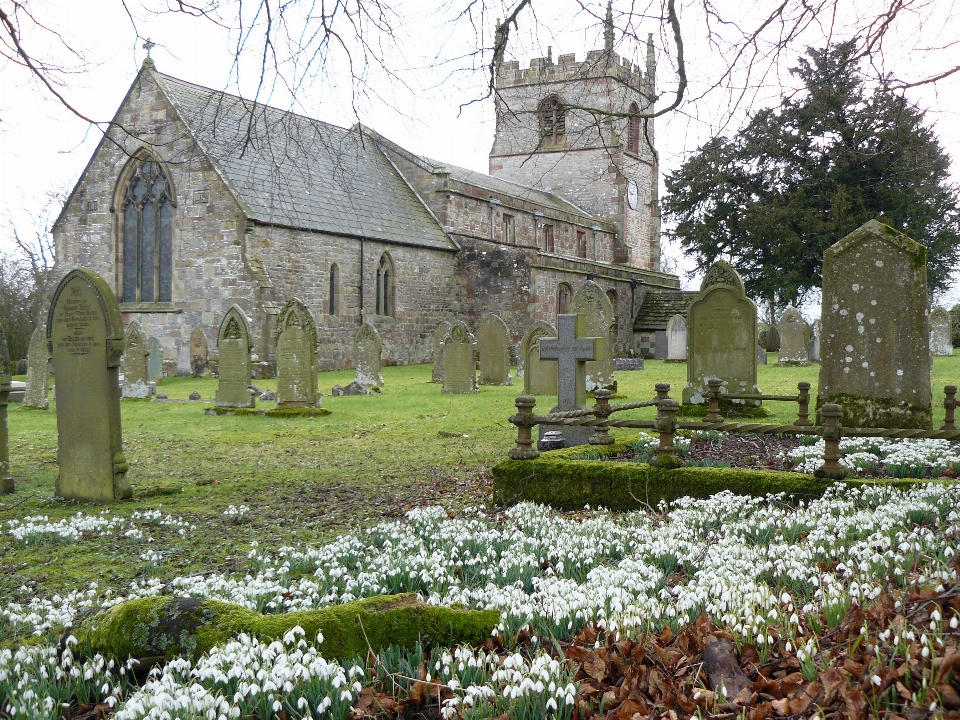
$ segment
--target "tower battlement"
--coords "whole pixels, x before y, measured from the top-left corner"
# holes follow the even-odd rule
[[[643,67],[626,58],[607,50],[591,50],[583,61],[577,62],[574,53],[560,55],[555,62],[551,54],[545,57],[531,59],[529,67],[522,70],[518,61],[507,61],[500,63],[497,69],[496,80],[497,88],[515,87],[532,84],[557,83],[594,78],[613,77],[639,92],[649,96],[653,88],[655,71],[649,60],[645,73]]]

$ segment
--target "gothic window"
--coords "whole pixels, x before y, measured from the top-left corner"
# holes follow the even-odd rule
[[[328,315],[337,315],[340,310],[340,272],[338,267],[335,263],[331,265],[329,274],[328,311]]]
[[[385,252],[380,258],[377,269],[376,298],[376,315],[393,316],[395,312],[395,291],[396,279],[392,261]]]
[[[587,258],[587,240],[585,231],[577,231],[577,249],[578,257],[583,258]]]
[[[641,118],[634,116],[628,117],[628,137],[627,150],[634,154],[639,154],[641,127],[640,128]],[[639,113],[639,109],[636,103],[631,103],[629,110],[630,114]]]
[[[515,218],[511,215],[504,214],[502,218],[502,224],[503,242],[509,244],[516,244],[516,237]]]
[[[122,301],[128,303],[170,302],[172,281],[172,249],[173,195],[170,183],[159,162],[149,156],[138,161],[126,185],[121,202],[122,222]]]
[[[543,227],[544,251],[552,253],[555,251],[554,229],[552,224],[545,224]]]
[[[540,105],[539,112],[541,138],[545,145],[559,145],[564,142],[565,128],[565,109],[558,97],[552,96],[543,101]]]
[[[571,287],[566,283],[562,283],[558,286],[557,295],[557,315],[568,313],[570,300],[572,295]]]

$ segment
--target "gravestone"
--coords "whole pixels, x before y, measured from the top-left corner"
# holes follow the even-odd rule
[[[443,354],[442,344],[444,339],[451,329],[451,325],[448,321],[443,321],[433,335],[432,348],[432,369],[431,382],[436,383],[443,383],[443,366],[442,362]]]
[[[54,493],[64,498],[92,502],[109,502],[131,497],[132,492],[126,474],[128,467],[122,448],[120,403],[119,366],[125,343],[124,328],[117,299],[104,280],[90,270],[74,269],[62,279],[53,294],[47,321],[48,347],[56,373],[56,397],[59,473]]]
[[[279,315],[275,335],[277,366],[277,409],[308,407],[319,407],[321,403],[317,388],[317,375],[318,371],[317,350],[318,339],[316,323],[311,311],[300,299],[292,298],[284,306]]]
[[[219,357],[219,378],[215,401],[215,405],[222,407],[253,408],[256,403],[256,394],[251,388],[251,352],[253,344],[251,328],[244,312],[238,305],[234,304],[228,310],[221,321],[217,338],[217,346]]]
[[[683,404],[701,404],[708,390],[707,379],[719,378],[725,393],[759,394],[760,390],[757,386],[757,310],[753,301],[746,297],[742,280],[734,268],[721,260],[708,270],[688,312],[688,337],[687,382],[682,394]]]
[[[202,327],[197,326],[191,331],[190,340],[190,356],[191,372],[194,377],[202,377],[208,368],[208,343],[206,335]]]
[[[149,354],[147,362],[147,373],[149,381],[155,381],[162,384],[163,372],[163,354],[162,347],[159,341],[156,337],[151,336],[148,339]]]
[[[813,363],[819,363],[821,355],[820,350],[821,333],[820,320],[816,319],[812,324],[811,335],[808,345],[808,359]]]
[[[654,354],[654,359],[661,360],[666,360],[668,357],[668,340],[666,331],[657,330],[655,331]]]
[[[122,398],[140,399],[149,397],[151,393],[147,369],[149,350],[147,339],[138,321],[133,321],[127,326],[125,346],[121,362],[124,377],[122,394]]]
[[[442,344],[443,383],[442,392],[446,393],[463,394],[478,392],[475,355],[476,339],[462,322],[458,321],[452,325],[450,330],[444,338]]]
[[[757,345],[757,359],[758,365],[768,365],[768,359],[766,351],[763,346]]]
[[[22,407],[47,410],[49,406],[48,393],[50,362],[49,364],[49,352],[46,337],[46,323],[41,323],[35,330],[31,338],[28,351],[27,387]]]
[[[781,340],[779,330],[776,325],[771,323],[766,326],[763,345],[767,352],[777,352],[780,350]]]
[[[540,340],[545,337],[556,337],[557,333],[554,327],[543,321],[538,321],[528,329],[521,340],[520,349],[520,354],[524,369],[523,380],[525,396],[557,395],[557,364],[549,360],[542,360],[540,356]]]
[[[10,361],[8,349],[4,333],[0,324],[0,494],[6,494],[14,492],[14,484],[10,471],[8,425],[8,405],[11,386]]]
[[[551,412],[575,410],[586,405],[586,379],[588,363],[604,355],[604,339],[600,337],[585,337],[586,329],[585,317],[581,314],[572,315],[562,314],[558,316],[557,338],[543,337],[540,342],[540,360],[556,360],[558,383],[557,388],[558,404]],[[593,433],[593,428],[581,426],[553,426],[539,425],[541,442],[546,432],[552,431],[555,438],[558,432],[564,447],[586,444]]]
[[[780,347],[777,366],[806,366],[810,365],[807,348],[807,344],[810,338],[809,327],[799,311],[791,305],[786,308],[781,316],[779,325],[780,341]]]
[[[952,317],[949,311],[941,307],[936,307],[929,313],[930,337],[930,353],[934,356],[953,356],[952,333]]]
[[[644,359],[641,357],[616,357],[613,362],[615,371],[636,371],[644,369]]]
[[[480,327],[478,334],[478,343],[480,370],[479,385],[512,385],[513,381],[510,375],[510,364],[509,360],[510,344],[510,333],[502,319],[495,315],[489,315]]]
[[[571,314],[583,314],[585,324],[585,335],[603,339],[601,354],[594,360],[588,362],[586,366],[586,391],[592,391],[598,388],[615,388],[612,357],[614,349],[612,330],[614,317],[612,305],[607,295],[597,283],[588,280],[578,290],[574,296],[571,306]]]
[[[354,382],[364,388],[377,387],[383,388],[383,378],[381,372],[381,364],[382,342],[378,332],[374,326],[368,322],[364,322],[358,330],[354,338],[354,353],[356,368],[356,376]]]
[[[667,341],[667,360],[674,361],[683,361],[687,359],[687,323],[686,319],[683,315],[675,314],[668,320],[666,329]]]
[[[926,275],[926,249],[902,233],[872,219],[825,251],[823,266],[822,312],[822,355],[819,372],[818,410],[824,403],[837,403],[841,408],[840,425],[850,427],[931,428],[932,422]]]

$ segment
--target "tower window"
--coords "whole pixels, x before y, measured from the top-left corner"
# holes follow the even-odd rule
[[[558,97],[552,96],[542,102],[539,109],[539,114],[541,133],[541,140],[548,145],[559,145],[564,142],[565,128],[565,109]]]
[[[502,242],[510,244],[516,244],[516,237],[515,218],[511,215],[504,214],[502,218]]]
[[[393,316],[395,312],[395,275],[392,262],[385,252],[379,260],[377,271],[376,296],[376,315]]]
[[[121,222],[123,270],[122,289],[122,301],[129,303],[171,302],[173,197],[169,181],[159,162],[152,158],[147,157],[138,161],[123,193]]]
[[[639,150],[641,129],[640,125],[641,119],[635,116],[628,117],[628,140],[627,147],[628,151],[634,154],[639,154]],[[631,103],[629,110],[631,114],[639,113],[639,109],[636,103]]]
[[[568,313],[570,300],[572,294],[571,287],[566,283],[562,283],[558,286],[557,295],[557,315]]]
[[[577,231],[577,245],[578,257],[583,258],[587,258],[587,242],[586,235],[585,231]]]
[[[543,227],[543,231],[544,251],[552,253],[555,252],[554,229],[552,224],[545,224]]]

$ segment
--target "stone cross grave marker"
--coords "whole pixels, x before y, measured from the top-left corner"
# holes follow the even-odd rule
[[[254,408],[256,401],[256,395],[251,389],[251,352],[253,344],[252,333],[245,314],[238,305],[233,304],[228,310],[221,321],[217,338],[217,345],[219,356],[219,378],[215,404],[221,407]]]
[[[364,322],[358,330],[354,338],[354,352],[356,371],[356,376],[354,382],[366,388],[374,386],[382,388],[384,383],[381,371],[382,340],[376,328],[369,322]]]
[[[592,280],[587,280],[575,293],[571,306],[571,314],[583,314],[585,325],[585,334],[603,339],[603,346],[596,358],[588,362],[585,371],[586,390],[591,391],[598,388],[612,388],[615,382],[613,367],[614,344],[611,330],[614,322],[613,308],[609,298],[600,286]]]
[[[8,411],[9,395],[11,387],[10,362],[8,349],[4,333],[0,324],[0,494],[13,493],[14,484],[10,471],[8,427]]]
[[[680,361],[687,359],[687,323],[686,319],[683,315],[675,314],[668,320],[666,329],[667,341],[667,360]]]
[[[443,380],[442,393],[464,394],[478,392],[475,355],[476,339],[462,322],[458,321],[452,325],[442,344],[443,356]]]
[[[932,421],[926,265],[926,248],[898,231],[872,219],[826,250],[823,263],[822,310],[822,356],[820,365],[817,409],[828,403],[840,405],[842,427],[932,428]]]
[[[478,341],[480,372],[479,385],[512,385],[513,381],[510,375],[510,333],[504,321],[496,315],[489,315],[480,326],[478,334]]]
[[[277,409],[321,406],[317,389],[318,371],[317,349],[318,337],[316,323],[312,313],[299,298],[292,298],[284,306],[279,316],[275,336],[278,380]]]
[[[782,314],[779,322],[780,346],[777,365],[782,366],[806,366],[810,365],[807,348],[807,344],[810,338],[809,327],[799,311],[791,305],[786,308]]]
[[[47,340],[56,373],[57,392],[56,397],[59,475],[54,490],[59,497],[90,502],[109,502],[130,497],[132,493],[126,474],[128,467],[122,448],[119,381],[118,373],[125,342],[125,333],[118,303],[114,294],[104,280],[90,270],[74,269],[65,276],[54,291],[47,319]]]
[[[952,316],[948,310],[938,306],[931,310],[929,315],[930,335],[930,351],[933,356],[952,356],[954,349],[952,343]]]
[[[439,326],[435,332],[432,339],[432,367],[431,382],[436,383],[443,383],[443,349],[442,345],[444,339],[451,329],[451,324],[447,321],[443,321]]]
[[[156,337],[150,336],[148,340],[149,355],[147,361],[147,371],[148,379],[158,383],[162,383],[163,373],[163,352],[162,347],[159,341]]]
[[[209,361],[208,344],[207,338],[203,328],[198,326],[193,328],[190,337],[190,352],[191,372],[194,377],[202,377],[207,369]]]
[[[41,323],[35,330],[31,338],[28,351],[27,387],[22,407],[27,407],[46,410],[49,406],[48,393],[50,364],[49,352],[46,337],[46,323]]]
[[[557,337],[557,332],[554,327],[543,321],[538,321],[531,326],[523,336],[520,347],[520,353],[524,367],[524,394],[536,396],[545,395],[556,395],[558,386],[557,363],[550,360],[541,360],[540,349],[540,342],[544,337],[551,338]]]
[[[127,398],[140,399],[149,397],[150,390],[147,366],[148,362],[149,350],[147,339],[139,322],[133,321],[127,326],[125,348],[121,362],[124,376],[122,397]]]

